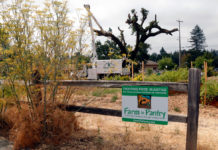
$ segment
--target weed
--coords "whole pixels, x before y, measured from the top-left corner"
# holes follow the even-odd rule
[[[180,132],[179,128],[175,128],[175,134],[178,135],[180,134]]]
[[[102,149],[102,147],[104,144],[104,140],[101,136],[97,136],[96,139],[96,145],[97,149]]]
[[[107,94],[115,94],[121,92],[121,89],[115,88],[108,88],[104,90],[104,93]]]
[[[150,131],[151,130],[149,124],[140,124],[140,130],[143,131]]]
[[[127,126],[125,126],[125,133],[123,138],[124,142],[129,142],[130,140],[130,131],[129,131]]]
[[[119,98],[117,97],[119,96],[115,95],[111,98],[111,102],[117,102],[115,101]]]
[[[154,143],[159,144],[160,142],[160,136],[158,135],[156,135],[153,137]]]
[[[121,89],[115,89],[117,88],[113,89],[109,88],[108,89],[102,88],[97,88],[93,91],[92,96],[101,97],[102,97],[108,94],[115,94],[121,92]]]
[[[174,106],[174,111],[179,112],[181,112],[181,109],[180,108],[176,106],[175,108]]]
[[[100,131],[100,126],[98,126],[98,134],[100,137],[101,129]]]
[[[155,146],[155,149],[160,150],[158,149],[163,149],[161,147],[163,146],[160,140],[160,135],[156,134],[158,135],[155,135],[153,138],[153,142]]]
[[[93,92],[92,95],[92,96],[101,97],[105,96],[103,92],[99,90],[97,90]]]

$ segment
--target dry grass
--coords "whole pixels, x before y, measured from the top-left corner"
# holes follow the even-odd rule
[[[30,112],[30,108],[26,105],[22,105],[22,108],[19,112],[16,107],[9,108],[7,112],[6,111],[5,119],[9,127],[11,128],[9,137],[14,143],[14,149],[29,148],[35,147],[36,145],[40,143],[44,143],[56,145],[61,143],[69,139],[75,131],[77,131],[79,128],[76,117],[71,113],[60,110],[57,106],[52,104],[48,104],[47,106],[46,115],[46,130],[44,130],[44,120],[43,109],[44,111],[43,105],[40,105],[36,108],[34,112]]]
[[[171,122],[166,126],[134,123],[122,122],[121,118],[108,116],[80,113],[76,113],[75,116],[71,114],[66,115],[62,115],[59,109],[56,111],[49,107],[48,109],[54,116],[47,120],[48,126],[48,134],[45,138],[40,135],[40,139],[39,142],[44,144],[35,148],[41,150],[48,149],[79,150],[77,149],[86,150],[115,150],[119,149],[126,150],[134,149],[153,150],[160,150],[158,149],[166,150],[170,149],[175,150],[181,150],[185,149],[186,133],[186,125],[181,123],[173,123]],[[218,117],[216,108],[211,106],[209,107],[200,107],[200,112],[198,136],[198,150],[217,150],[217,127],[218,123],[217,117]],[[82,105],[88,101],[88,106],[109,108],[116,109],[121,109],[121,96],[118,92],[118,98],[115,103],[110,101],[113,94],[106,94],[106,97],[101,97],[93,98],[92,94],[90,93],[91,89],[79,89],[78,87],[69,103],[76,103],[76,105]],[[176,94],[169,97],[169,112],[175,114],[181,114],[186,115],[187,111],[187,94]],[[64,142],[60,142],[61,139],[57,137],[60,132],[64,132],[61,128],[63,126],[71,130],[68,126],[70,123],[63,125],[62,121],[67,118],[72,116],[77,118],[76,125],[73,125],[71,136],[68,133],[59,135],[62,136],[72,139],[66,143]],[[78,126],[78,122],[83,129],[73,134]],[[35,132],[36,127],[28,127]],[[58,120],[58,118],[63,118],[65,119],[60,119],[54,123],[53,119]],[[174,110],[177,106],[181,111]],[[18,132],[21,127],[17,127]],[[15,107],[12,112],[17,110]],[[59,144],[54,147],[53,144]],[[38,141],[37,137],[34,141]],[[98,88],[93,90],[99,90]],[[23,138],[28,138],[19,136]],[[93,101],[89,100],[93,99]],[[55,133],[55,131],[59,132]],[[49,111],[48,116],[49,118]]]

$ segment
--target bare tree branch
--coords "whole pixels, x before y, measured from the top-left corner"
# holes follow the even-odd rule
[[[117,44],[118,44],[119,47],[121,51],[121,54],[127,54],[127,49],[126,48],[118,37],[117,37],[110,32],[107,32],[99,30],[94,29],[94,32],[97,33],[98,36],[102,36],[109,37]]]
[[[124,31],[125,30],[121,30],[119,26],[118,29],[120,32],[120,37],[121,41],[126,48],[126,41],[125,43],[124,33],[123,35]]]
[[[156,14],[154,20],[150,22],[148,26],[144,27],[143,26],[144,23],[147,18],[148,12],[146,9],[142,8],[141,11],[142,17],[139,24],[139,21],[137,13],[134,8],[128,16],[126,23],[130,26],[132,30],[132,34],[135,34],[136,38],[136,41],[135,46],[132,52],[131,53],[130,59],[134,59],[140,49],[140,45],[143,44],[145,44],[145,42],[148,38],[153,37],[162,33],[172,35],[172,33],[178,31],[178,29],[177,28],[170,30],[168,30],[159,26],[158,23]],[[120,39],[114,35],[110,32],[106,32],[103,30],[94,30],[94,32],[95,32],[100,36],[110,37],[119,47],[121,49],[121,53],[127,54],[127,50],[126,46],[127,46],[125,41],[123,33],[125,31],[121,30],[118,26],[118,30],[120,31],[121,39]],[[154,28],[155,30],[155,31],[153,30]]]

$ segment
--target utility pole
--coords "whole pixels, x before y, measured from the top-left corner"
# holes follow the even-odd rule
[[[177,20],[177,21],[179,24],[179,67],[181,67],[181,38],[180,27],[180,23],[184,22],[180,20]]]

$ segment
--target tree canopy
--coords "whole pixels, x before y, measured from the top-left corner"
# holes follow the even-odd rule
[[[190,37],[191,48],[195,50],[200,50],[198,51],[204,50],[206,46],[205,44],[206,38],[204,34],[202,29],[201,29],[197,24],[191,32],[191,39]]]
[[[162,58],[162,59],[158,61],[158,68],[161,70],[166,70],[164,69],[168,70],[172,70],[175,66],[175,63],[174,65],[172,58],[166,57],[164,58]]]
[[[120,50],[116,43],[110,40],[108,40],[103,43],[100,42],[102,41],[97,41],[96,44],[96,49],[97,55],[99,60],[112,59],[117,59],[122,58],[121,53],[120,55]]]

